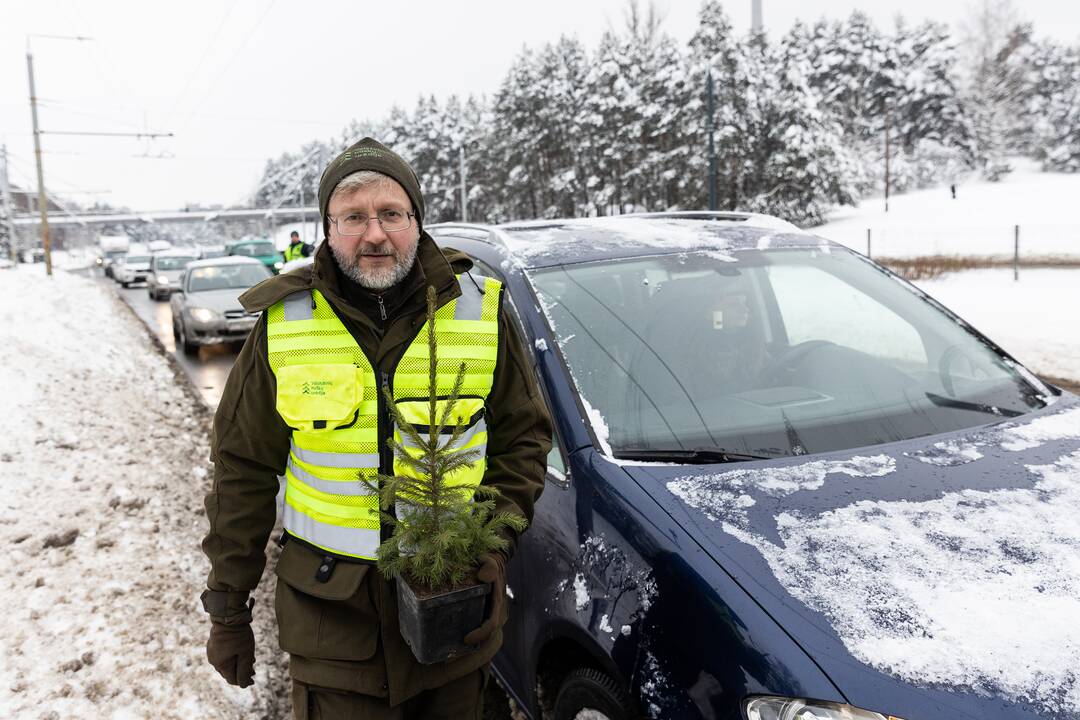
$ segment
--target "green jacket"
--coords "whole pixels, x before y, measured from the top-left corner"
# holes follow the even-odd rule
[[[291,676],[309,684],[387,697],[394,706],[418,693],[470,673],[491,659],[501,645],[501,632],[497,632],[478,651],[444,663],[426,666],[417,662],[398,631],[396,589],[371,565],[338,561],[328,583],[314,579],[321,558],[298,542],[287,542],[276,567],[278,580],[275,600],[282,648],[290,653]],[[215,469],[213,486],[205,501],[210,529],[201,546],[212,564],[207,584],[211,590],[235,592],[231,602],[242,602],[243,592],[256,588],[266,563],[265,549],[275,523],[278,476],[284,473],[288,455],[290,431],[275,410],[275,379],[267,361],[265,319],[254,328],[231,371],[214,419],[211,456]],[[296,290],[318,288],[380,371],[391,372],[425,319],[427,285],[435,286],[440,305],[461,294],[455,274],[469,269],[473,262],[456,250],[441,251],[425,232],[419,240],[416,269],[388,293],[388,320],[383,324],[374,299],[342,280],[326,242],[318,250],[314,265],[264,281],[240,297],[247,311],[262,311]],[[502,337],[489,404],[488,466],[483,481],[502,491],[497,510],[517,513],[531,521],[535,502],[543,487],[547,455],[551,446],[551,422],[517,332],[504,309],[500,318]]]

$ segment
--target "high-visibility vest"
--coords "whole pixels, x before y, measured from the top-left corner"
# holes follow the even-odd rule
[[[301,241],[288,246],[283,253],[285,262],[303,258],[304,245]]]
[[[386,441],[391,436],[414,450],[394,425],[380,387],[389,387],[401,415],[425,437],[430,426],[428,323],[423,324],[391,374],[378,372],[320,292],[314,289],[293,293],[267,310],[268,359],[277,381],[276,409],[292,431],[286,475],[283,526],[290,535],[333,556],[374,561],[381,537],[378,497],[363,479],[374,482],[379,474],[408,474],[408,468],[394,457]],[[500,281],[474,275],[458,277],[463,295],[436,309],[437,385],[440,418],[461,365],[465,365],[464,381],[454,413],[457,422],[467,427],[453,448],[477,450],[480,458],[446,480],[467,489],[481,483],[486,465],[487,432],[484,407],[493,383],[499,340]]]

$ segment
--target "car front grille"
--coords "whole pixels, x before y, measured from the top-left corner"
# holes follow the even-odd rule
[[[247,312],[243,310],[227,310],[224,314],[225,318],[230,319],[239,319],[247,317],[255,317],[256,314]]]

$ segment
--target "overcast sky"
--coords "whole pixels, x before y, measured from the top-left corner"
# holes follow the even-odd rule
[[[605,29],[621,25],[627,0],[308,0],[189,0],[183,3],[57,0],[0,0],[0,138],[11,154],[10,178],[16,185],[36,187],[25,53],[28,33],[92,36],[89,42],[32,38],[41,128],[46,131],[173,132],[176,137],[158,140],[43,135],[46,183],[53,192],[86,203],[96,200],[146,210],[179,208],[188,203],[243,203],[254,190],[265,160],[311,139],[336,136],[352,118],[381,119],[395,103],[411,109],[419,94],[494,94],[508,66],[524,46],[538,46],[563,34],[575,35],[592,50]],[[876,0],[763,0],[766,29],[775,37],[785,31],[795,18],[843,17],[859,7],[883,27],[890,27],[897,4]],[[1015,3],[1040,33],[1071,42],[1080,41],[1080,1],[1028,0]],[[656,0],[667,32],[680,42],[687,41],[695,28],[699,0]],[[953,24],[964,16],[968,1],[906,0],[904,13],[913,21],[931,18]],[[724,4],[738,31],[749,27],[751,0],[735,0]]]

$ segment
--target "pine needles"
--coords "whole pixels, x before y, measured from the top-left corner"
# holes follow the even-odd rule
[[[389,389],[383,388],[385,398],[402,440],[388,439],[400,469],[392,476],[379,475],[378,482],[382,521],[393,525],[393,535],[380,545],[376,556],[380,571],[390,577],[405,577],[416,585],[434,589],[461,585],[470,577],[481,554],[503,549],[507,542],[499,533],[506,529],[523,531],[528,521],[517,514],[495,511],[496,501],[500,494],[496,487],[481,484],[474,488],[462,485],[452,477],[482,459],[480,450],[454,449],[469,427],[457,421],[456,410],[465,376],[465,362],[459,368],[449,396],[440,397],[437,385],[436,292],[429,286],[427,296],[427,315],[429,362],[428,426],[419,428],[408,422]]]

